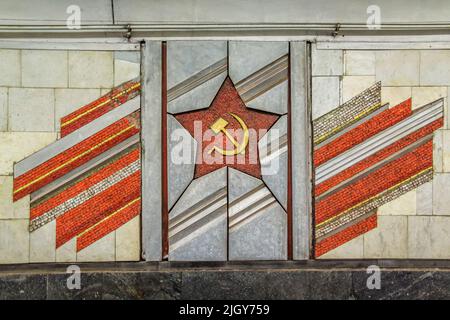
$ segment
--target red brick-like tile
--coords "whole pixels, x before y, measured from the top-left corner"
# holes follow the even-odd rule
[[[86,231],[77,237],[77,252],[87,247],[108,234],[116,230],[120,227],[140,214],[141,210],[141,203],[140,198],[132,200],[131,202],[120,208],[115,212],[113,212],[103,220]]]
[[[122,156],[113,162],[84,178],[70,187],[62,190],[61,192],[45,200],[37,205],[32,207],[30,213],[30,219],[32,220],[38,217],[68,200],[73,198],[82,192],[96,184],[139,159],[140,155],[140,150],[137,148]]]
[[[342,182],[350,178],[356,174],[372,166],[393,154],[403,149],[418,140],[432,133],[437,129],[443,126],[443,118],[441,118],[399,140],[388,146],[384,149],[362,160],[349,168],[346,169],[327,180],[315,186],[315,194],[319,195]]]
[[[356,145],[363,142],[374,135],[392,126],[411,115],[411,99],[408,99],[400,104],[377,115],[327,144],[323,146],[314,152],[314,165],[318,166],[344,152]]]
[[[317,243],[315,247],[315,256],[318,257],[328,252],[361,235],[377,227],[377,214],[375,213],[369,217],[347,228],[342,231],[323,240]]]
[[[133,117],[128,117],[120,120],[63,152],[24,174],[14,179],[14,200],[18,200],[24,196],[33,192],[53,181],[61,177],[69,172],[99,155],[114,146],[132,136],[141,132]]]
[[[133,80],[131,80],[115,88],[105,95],[70,114],[61,119],[61,138],[69,134],[85,125],[101,116],[118,107],[124,103],[140,94],[141,84]]]
[[[315,208],[315,215],[317,224],[321,223],[328,219],[389,188],[432,166],[432,160],[433,146],[431,140],[403,156],[383,166],[367,176],[329,196],[324,199],[317,202]]]
[[[102,192],[80,205],[57,218],[56,235],[56,247],[59,247],[71,239],[99,222],[113,212],[114,212],[136,198],[140,197],[141,189],[141,172],[137,172],[119,182],[110,188]]]

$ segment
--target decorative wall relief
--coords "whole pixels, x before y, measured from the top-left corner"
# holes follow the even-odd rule
[[[31,195],[31,202],[29,231],[33,232],[56,219],[56,249],[76,237],[76,251],[82,250],[140,214],[141,184],[140,153],[140,84],[138,80],[131,80],[115,88],[105,95],[61,119],[61,138],[52,144],[15,164],[14,169],[14,180],[13,195],[15,202],[26,195]]]
[[[381,83],[380,81],[337,108],[315,120],[313,124],[314,142],[315,192],[315,234],[316,238],[315,255],[318,257],[377,226],[377,208],[433,179],[433,132],[443,126],[444,118],[444,99],[438,99],[412,111],[411,98],[395,106],[381,105]]]
[[[168,41],[167,46],[167,90],[168,186],[168,260],[224,261],[229,260],[287,260],[287,159],[288,65],[288,42],[202,41],[195,42],[181,41]],[[177,158],[180,148],[179,136],[191,146],[189,156],[190,164],[180,163]],[[277,172],[269,172],[276,162]]]

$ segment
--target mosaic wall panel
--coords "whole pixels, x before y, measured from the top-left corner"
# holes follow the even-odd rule
[[[450,50],[351,50],[325,49],[324,43],[312,44],[312,113],[314,125],[315,213],[315,257],[322,259],[450,259],[450,203],[447,195],[450,184],[448,103],[449,83],[447,77],[436,71],[445,69],[450,62]]]
[[[431,181],[433,177],[433,138],[437,130],[444,126],[444,98],[430,101],[413,109],[411,96],[399,103],[392,105],[382,100],[382,82],[377,82],[338,107],[315,119],[313,123],[314,142],[315,196],[315,256],[319,257],[368,232],[377,227],[377,213],[380,207]]]
[[[60,247],[72,239],[76,237],[76,249],[80,251],[109,233],[115,230],[140,214],[140,182],[141,178],[140,167],[140,149],[139,144],[140,118],[139,114],[140,102],[139,94],[140,86],[138,80],[132,80],[121,85],[100,98],[61,119],[61,139],[16,164],[14,174],[13,194],[15,202],[27,195],[31,195],[30,225],[29,229],[31,233],[56,219],[56,248]]]
[[[186,42],[169,41],[167,45],[168,115],[167,135],[168,143],[168,189],[171,193],[168,197],[168,251],[164,254],[170,260],[220,261],[229,260],[287,260],[287,142],[288,60],[288,42],[237,42],[215,41]],[[179,164],[180,137],[191,147],[187,157],[191,164]]]
[[[21,77],[2,78],[0,86],[0,259],[2,263],[138,260],[140,249],[141,177],[141,140],[139,54],[127,52],[30,52],[26,50],[11,50],[3,55],[7,64]],[[447,115],[447,100],[450,83],[428,67],[439,57],[441,63],[450,63],[450,51],[418,50],[357,51],[347,50],[329,50],[323,55],[312,45],[312,88],[314,195],[314,258],[450,258],[450,206],[447,195],[450,184],[450,138]],[[287,42],[217,41],[168,41],[165,50],[166,108],[164,129],[167,136],[165,155],[167,184],[165,208],[167,233],[167,246],[162,258],[173,260],[284,260],[289,258],[289,151],[289,51]],[[68,66],[42,79],[29,70],[36,53],[48,71],[54,64]]]

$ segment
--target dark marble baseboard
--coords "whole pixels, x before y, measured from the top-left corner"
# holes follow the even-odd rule
[[[69,276],[66,272],[67,264],[46,264],[11,266],[0,266],[0,299],[357,299],[450,299],[450,261],[380,261],[328,261],[273,263],[249,263],[203,264],[135,263],[79,264],[81,271],[81,290],[69,290],[66,284]],[[366,268],[370,265],[378,265],[381,269],[381,289],[368,289],[366,284],[368,276]]]

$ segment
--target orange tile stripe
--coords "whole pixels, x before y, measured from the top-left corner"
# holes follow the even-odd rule
[[[333,128],[331,131],[324,134],[314,139],[314,144],[319,144],[329,138],[343,130],[348,126],[357,121],[365,117],[381,107],[381,103],[378,103],[364,110],[360,113],[356,115],[351,123],[346,122],[342,125],[338,127]]]
[[[379,114],[349,131],[336,139],[320,148],[314,152],[314,165],[318,166],[346,151],[358,144],[363,142],[369,138],[405,119],[412,114],[411,107],[411,99],[407,99],[407,100],[398,105]]]
[[[140,214],[141,210],[141,197],[137,197],[137,198],[128,203],[94,225],[89,228],[78,235],[77,240],[77,252],[85,248],[108,234],[113,231],[117,229]]]
[[[439,128],[443,126],[443,118],[441,118],[397,141],[376,153],[364,159],[327,180],[321,183],[315,187],[315,194],[320,195],[331,188],[348,179],[360,172],[372,166],[398,151],[399,151],[418,140],[432,133]]]
[[[334,249],[355,238],[377,227],[377,214],[375,213],[369,217],[347,228],[342,231],[323,240],[317,243],[315,247],[315,256],[318,257]]]
[[[316,224],[319,224],[326,220],[355,205],[389,188],[423,170],[432,166],[432,158],[433,148],[432,141],[428,142],[403,156],[387,164],[365,177],[337,192],[316,203]]]
[[[392,191],[398,188],[408,182],[409,182],[426,173],[433,170],[433,167],[429,167],[415,174],[407,179],[402,181],[378,194],[363,201],[354,206],[353,206],[338,214],[320,223],[316,224],[316,227],[320,227],[333,221],[348,213],[349,212],[354,209],[368,203],[369,202],[378,198],[383,197],[384,192],[387,191]]]
[[[59,247],[74,237],[96,224],[109,215],[126,204],[140,196],[141,188],[140,190],[141,176],[140,172],[137,172],[122,180],[113,186],[95,196],[71,210],[56,219],[57,223],[56,230],[56,247]]]
[[[32,207],[30,211],[30,219],[32,220],[55,208],[68,200],[73,198],[90,187],[98,183],[137,160],[140,158],[140,152],[139,148],[135,148],[111,163],[97,171],[91,173],[82,180],[63,190],[59,193]]]
[[[90,122],[96,119],[140,94],[141,84],[138,82],[131,80],[115,88],[105,95],[61,119],[61,136],[63,137],[69,134]]]
[[[24,174],[14,179],[14,200],[17,200],[26,195],[37,190],[43,186],[53,181],[79,166],[83,164],[117,144],[121,142],[135,134],[139,133],[139,129],[136,125],[126,118],[124,118],[111,125],[89,138],[83,141]]]

